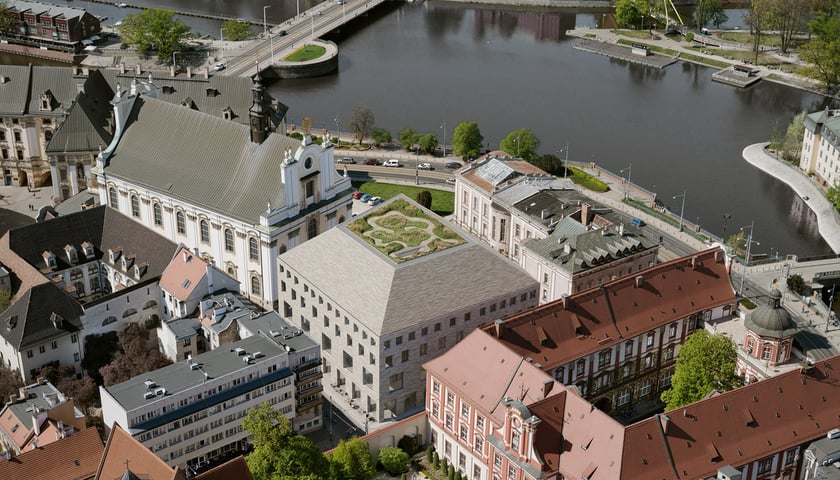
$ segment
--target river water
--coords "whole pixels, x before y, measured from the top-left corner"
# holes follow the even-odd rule
[[[660,70],[573,50],[574,40],[564,36],[567,29],[611,26],[611,17],[601,12],[479,6],[429,1],[409,4],[389,3],[327,37],[340,45],[339,72],[321,78],[279,81],[268,88],[271,94],[289,106],[290,121],[297,124],[303,116],[311,116],[315,127],[346,128],[354,106],[370,107],[378,125],[396,133],[407,126],[451,141],[453,127],[463,120],[476,121],[491,149],[512,129],[528,127],[541,139],[540,153],[559,153],[568,143],[570,160],[593,162],[615,172],[629,168],[633,182],[652,190],[674,211],[679,213],[685,191],[685,218],[722,235],[725,214],[732,215],[725,229],[728,235],[755,221],[753,252],[808,255],[831,252],[818,233],[816,219],[802,200],[782,183],[748,165],[740,155],[745,145],[766,140],[776,131],[783,131],[796,112],[820,110],[828,103],[822,97],[764,81],[745,91],[710,81],[713,70],[681,62]],[[167,4],[192,10],[201,9],[250,18],[262,17],[262,5],[272,3],[268,20],[278,22],[295,14],[296,2],[210,1],[169,0]],[[196,31],[207,21],[185,18]],[[730,12],[732,25],[740,25],[740,12]],[[211,22],[201,32],[213,34],[219,26]],[[144,0],[150,5],[163,5],[163,0]],[[301,0],[301,8],[318,3]]]

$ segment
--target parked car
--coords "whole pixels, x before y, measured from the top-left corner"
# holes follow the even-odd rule
[[[419,163],[417,166],[418,169],[429,170],[433,170],[433,168],[431,164],[427,162],[422,162],[424,163]]]
[[[457,162],[450,162],[446,164],[446,168],[453,169],[458,169],[464,166],[461,163]]]
[[[215,64],[214,69],[216,71],[220,71],[225,69],[226,67],[226,63],[222,62]]]
[[[369,194],[363,194],[359,200],[363,203],[367,203],[371,197],[371,195]]]
[[[285,30],[281,30],[278,32],[278,36],[283,36],[287,35],[287,31]]]
[[[456,183],[456,179],[453,177],[449,178],[448,177],[445,181],[445,183],[452,185],[455,185]]]
[[[378,205],[378,204],[382,202],[382,198],[378,196],[374,196],[369,199],[367,203],[372,206]]]
[[[365,160],[365,165],[381,165],[381,163],[379,160],[372,158],[370,158]]]
[[[352,197],[355,201],[356,200],[360,199],[363,194],[364,196],[363,192],[359,191],[355,191],[354,193],[353,191]]]
[[[400,165],[399,160],[395,159],[389,159],[383,163],[383,166],[388,167],[400,167]]]
[[[337,163],[344,164],[355,164],[356,162],[353,158],[349,157],[341,157],[337,162]]]
[[[630,223],[635,226],[640,227],[645,226],[645,222],[640,218],[636,217],[634,217],[630,219]]]

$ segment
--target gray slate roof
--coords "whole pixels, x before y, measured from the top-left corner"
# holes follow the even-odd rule
[[[66,401],[64,395],[53,385],[47,381],[43,383],[38,383],[26,386],[25,391],[27,395],[26,399],[20,399],[15,403],[7,406],[15,415],[19,419],[29,421],[33,414],[32,407],[36,407],[40,411],[46,411]],[[75,408],[74,409],[76,416],[83,416],[82,412]],[[32,428],[31,421],[27,428]]]
[[[109,101],[114,95],[114,91],[99,71],[92,71],[85,83],[85,93],[76,95],[75,104],[53,136],[47,147],[47,153],[82,152],[97,151],[100,147],[104,148],[110,143],[112,136],[109,126],[109,120],[114,110]]]
[[[106,168],[107,174],[189,202],[257,225],[269,201],[274,209],[285,206],[280,166],[285,148],[298,149],[300,141],[278,134],[270,134],[262,144],[251,143],[249,127],[149,97],[139,97],[128,120],[126,129]]]
[[[307,283],[323,291],[338,305],[379,335],[387,335],[448,314],[454,311],[469,308],[495,297],[536,285],[536,281],[515,265],[481,244],[475,242],[461,230],[427,210],[429,216],[435,217],[464,238],[466,243],[402,263],[397,265],[341,224],[283,254],[280,258],[306,279]],[[368,215],[378,210],[372,209]]]
[[[82,327],[80,317],[83,312],[81,305],[75,300],[70,297],[61,289],[51,283],[47,283],[34,286],[25,292],[10,306],[0,316],[0,335],[17,350],[22,350],[68,334],[80,331]],[[51,320],[53,314],[59,315],[63,320],[60,327],[56,329]]]
[[[81,8],[23,0],[6,0],[7,7],[21,12],[30,10],[34,13],[43,14],[47,14],[52,17],[57,17],[62,16],[67,19],[83,16],[87,11]]]
[[[30,78],[32,67],[4,65],[0,65],[0,114],[11,115],[20,115],[26,112]]]

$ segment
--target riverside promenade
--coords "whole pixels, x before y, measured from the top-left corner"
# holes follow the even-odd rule
[[[770,175],[785,183],[798,194],[815,214],[818,220],[818,229],[821,235],[835,253],[840,253],[840,215],[832,203],[825,197],[825,193],[814,183],[812,179],[796,167],[777,159],[768,153],[766,147],[770,144],[765,142],[747,146],[742,153],[743,158],[752,165]]]

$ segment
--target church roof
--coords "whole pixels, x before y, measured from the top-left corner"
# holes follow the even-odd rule
[[[797,326],[790,314],[780,303],[781,298],[781,294],[779,290],[773,289],[769,295],[767,303],[756,308],[747,314],[745,322],[745,327],[763,336],[767,337],[780,338],[792,336],[797,332]]]

